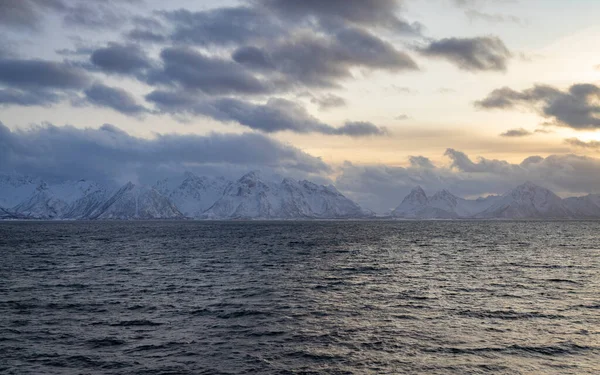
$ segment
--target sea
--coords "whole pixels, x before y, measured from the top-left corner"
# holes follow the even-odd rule
[[[115,222],[0,222],[0,374],[466,374],[600,374],[600,221],[337,221],[209,222],[183,221]]]

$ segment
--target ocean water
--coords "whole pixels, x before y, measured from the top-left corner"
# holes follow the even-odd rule
[[[600,222],[469,222],[0,222],[0,374],[600,374]]]

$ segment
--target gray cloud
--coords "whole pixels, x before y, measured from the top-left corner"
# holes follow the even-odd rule
[[[173,92],[156,91],[146,96],[147,100],[155,104],[160,111],[176,114],[184,113],[207,116],[222,122],[235,122],[253,129],[268,133],[287,131],[299,133],[307,133],[314,132],[329,135],[346,135],[356,137],[362,136],[385,135],[386,130],[367,122],[348,122],[339,128],[323,123],[309,113],[305,108],[298,104],[285,99],[275,98],[270,99],[264,104],[257,104],[232,98],[222,98],[218,99],[204,98],[199,99]]]
[[[34,89],[43,88],[66,89],[75,89],[84,87],[88,82],[88,78],[83,71],[64,63],[42,60],[33,59],[29,60],[17,59],[0,59],[0,83],[16,88],[25,88]]]
[[[410,56],[404,52],[399,51],[390,43],[383,40],[363,29],[351,28],[344,28],[331,37],[316,36],[312,34],[300,34],[280,42],[262,48],[256,47],[249,50],[246,46],[234,52],[233,56],[239,63],[244,64],[250,68],[261,70],[272,69],[281,74],[288,81],[307,86],[320,87],[338,87],[340,80],[352,77],[351,68],[360,67],[375,70],[385,70],[394,72],[418,70],[418,66]]]
[[[574,155],[553,155],[546,157],[535,156],[529,157],[518,164],[513,164],[506,161],[481,158],[474,162],[464,153],[451,149],[446,152],[451,161],[451,167],[433,165],[427,157],[411,157],[409,167],[395,167],[383,165],[355,165],[348,162],[342,167],[341,172],[336,181],[336,187],[363,206],[382,213],[395,208],[414,186],[420,185],[430,194],[443,189],[448,189],[456,195],[464,197],[473,197],[504,193],[509,190],[526,181],[531,181],[546,187],[560,194],[577,195],[600,191],[600,159]]]
[[[147,111],[143,106],[139,105],[133,96],[123,89],[114,87],[110,87],[99,83],[96,83],[85,91],[86,97],[91,104],[101,107],[108,107],[126,115],[138,116],[147,112]]]
[[[244,46],[236,49],[232,55],[233,60],[250,68],[258,70],[274,70],[276,67],[274,63],[272,62],[270,56],[266,52],[259,48],[254,46]]]
[[[42,23],[48,15],[55,14],[62,18],[64,25],[70,27],[82,27],[96,29],[116,28],[122,25],[126,20],[124,5],[139,4],[144,0],[96,0],[92,1],[82,0],[2,0],[0,4],[0,26],[37,31],[42,30]]]
[[[137,45],[126,45],[115,43],[111,43],[106,47],[97,49],[92,52],[90,58],[91,63],[105,72],[110,73],[133,74],[151,66],[149,59],[145,52]]]
[[[280,24],[264,10],[245,6],[221,8],[205,11],[193,12],[183,9],[172,11],[165,11],[158,13],[175,28],[169,37],[174,42],[197,44],[203,46],[216,45],[241,44],[257,40],[274,39],[287,34],[287,28]]]
[[[206,55],[185,47],[165,48],[161,53],[161,58],[164,64],[164,68],[150,72],[148,82],[154,84],[177,85],[185,89],[202,91],[208,94],[218,95],[225,94],[262,94],[271,91],[267,84],[257,78],[243,66],[234,62],[216,57]]]
[[[379,27],[384,27],[400,33],[416,35],[420,34],[422,27],[419,23],[410,23],[397,16],[401,8],[402,2],[397,0],[329,0],[325,1],[317,0],[257,0],[253,2],[262,4],[265,8],[275,11],[281,16],[290,19],[296,19],[302,21],[313,18],[318,19],[321,26],[334,27],[343,24],[354,24],[362,26]]]
[[[411,119],[412,118],[408,115],[406,114],[402,114],[397,116],[396,115],[395,119],[401,121],[403,121]]]
[[[409,159],[410,166],[414,168],[434,169],[435,167],[434,165],[429,158],[422,156],[410,156]]]
[[[484,109],[512,109],[520,107],[535,111],[546,118],[554,120],[556,125],[565,126],[577,129],[595,129],[600,128],[600,87],[592,84],[575,84],[565,91],[546,85],[538,85],[522,91],[516,91],[507,87],[495,90],[482,100],[475,103],[477,107]]]
[[[472,21],[480,20],[492,23],[511,23],[519,25],[523,25],[524,23],[522,19],[518,17],[513,15],[495,14],[484,12],[477,10],[473,9],[469,9],[465,11],[466,16]]]
[[[332,94],[328,94],[323,96],[312,96],[311,103],[318,105],[320,110],[328,110],[334,108],[342,107],[346,106],[346,100],[339,96]]]
[[[568,138],[570,139],[565,139],[565,143],[575,147],[587,149],[600,149],[600,141],[590,141],[586,142],[578,139],[576,138]]]
[[[505,137],[524,137],[532,135],[533,133],[525,129],[521,128],[517,129],[511,129],[505,132],[500,134],[500,136]]]
[[[0,105],[39,106],[48,106],[59,102],[71,93],[84,87],[88,84],[89,78],[82,70],[64,63],[42,60],[4,59],[0,58]]]
[[[62,0],[4,0],[0,2],[0,26],[9,27],[20,29],[39,30],[46,11],[64,11],[67,7]]]
[[[0,106],[4,105],[33,106],[48,106],[60,102],[63,98],[63,96],[52,91],[42,90],[36,90],[26,91],[10,88],[5,89],[0,89]]]
[[[301,174],[322,174],[330,171],[329,167],[319,159],[305,153],[300,150],[257,133],[237,134],[183,135],[169,134],[157,135],[151,139],[134,137],[112,125],[105,125],[98,129],[81,129],[70,126],[59,127],[48,124],[26,130],[18,129],[12,131],[0,123],[0,171],[28,174],[54,180],[70,180],[84,178],[95,180],[135,179],[145,174],[154,179],[159,170],[194,170],[211,167],[221,171],[236,166],[242,170],[257,168],[267,168],[282,171],[294,171]]]
[[[444,59],[456,65],[459,69],[472,72],[485,71],[506,71],[508,61],[512,55],[501,39],[489,36],[491,37],[461,38],[447,38],[431,42],[427,47],[420,49],[420,52],[426,56]]]

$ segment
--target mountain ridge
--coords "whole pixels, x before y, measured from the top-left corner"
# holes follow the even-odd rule
[[[377,216],[372,212],[362,208],[331,185],[319,185],[307,180],[296,180],[289,178],[278,180],[264,178],[259,171],[250,171],[234,182],[222,177],[206,177],[187,172],[178,178],[158,180],[154,185],[140,185],[129,182],[119,187],[107,187],[87,180],[69,181],[57,184],[49,184],[38,178],[14,175],[0,175],[0,220],[23,219],[66,220],[132,220],[155,219],[242,220],[379,219],[425,220],[488,219],[600,219],[600,194],[590,194],[586,196],[562,198],[544,187],[528,182],[518,186],[501,195],[492,195],[475,199],[460,198],[444,188],[429,197],[421,186],[416,186],[390,214]]]

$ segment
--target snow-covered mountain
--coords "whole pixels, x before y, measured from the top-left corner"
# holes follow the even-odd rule
[[[0,207],[9,210],[16,206],[28,198],[32,196],[41,183],[42,181],[25,176],[15,175],[0,175]]]
[[[445,189],[436,193],[432,197],[428,197],[422,188],[419,186],[412,190],[409,194],[396,209],[392,211],[392,216],[397,218],[416,219],[448,219],[469,218],[486,209],[492,205],[499,198],[496,196],[491,196],[474,200],[469,200],[457,197]]]
[[[600,217],[600,195],[596,195],[590,194],[590,195],[579,197],[573,197],[564,199],[564,203],[565,203],[572,216],[578,218],[596,218]]]
[[[477,218],[495,218],[518,219],[528,218],[549,219],[570,218],[574,215],[569,209],[566,203],[561,198],[551,191],[530,182],[526,182],[502,196],[498,201],[485,210],[476,215]]]
[[[285,179],[280,183],[272,182],[262,178],[259,172],[250,172],[235,182],[227,186],[222,197],[201,216],[207,219],[268,219],[337,218],[361,218],[369,215],[356,204],[345,197],[334,188],[314,184],[307,181],[297,181],[290,179]]]
[[[74,182],[66,182],[54,185],[49,185],[45,182],[41,182],[34,192],[26,199],[13,208],[13,210],[23,216],[38,219],[47,219],[62,218],[68,215],[72,211],[77,209],[75,203],[91,194],[104,190],[105,189],[93,182],[82,180]]]
[[[159,192],[170,199],[177,208],[181,212],[187,217],[198,218],[220,198],[224,195],[225,188],[232,182],[222,177],[200,177],[190,172],[186,172],[182,181],[174,179],[165,179],[158,182],[154,187]]]
[[[182,219],[184,216],[167,197],[163,196],[155,189],[150,187],[135,185],[129,182],[118,190],[105,202],[96,209],[91,212],[88,218],[93,219],[116,219],[121,220],[144,219]]]
[[[160,180],[152,186],[136,185],[130,182],[120,187],[111,186],[107,187],[91,181],[83,180],[49,184],[40,179],[12,174],[0,176],[0,219],[132,220],[137,219],[213,219],[217,220],[244,219],[346,219],[374,217],[373,213],[363,209],[332,186],[318,185],[308,181],[298,181],[288,178],[281,180],[266,179],[258,172],[250,172],[233,183],[222,177],[203,177],[187,172],[180,177]],[[600,195],[591,195],[562,199],[551,191],[528,182],[500,196],[490,196],[473,200],[460,198],[446,190],[442,190],[429,197],[421,187],[414,188],[391,214],[392,218],[418,219],[600,219]]]

